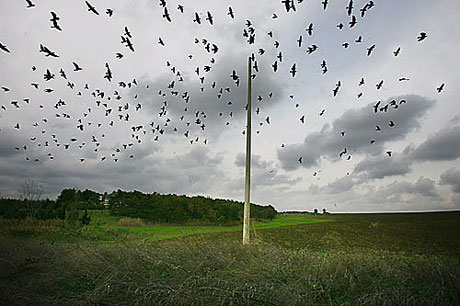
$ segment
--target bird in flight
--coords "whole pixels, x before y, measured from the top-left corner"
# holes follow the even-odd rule
[[[318,49],[318,46],[314,44],[308,47],[306,52],[309,54],[311,54]]]
[[[441,92],[444,88],[445,84],[443,83],[438,87],[437,88],[437,92],[440,93],[441,93]]]
[[[27,4],[27,8],[31,8],[35,6],[35,4],[30,0],[26,0]]]
[[[232,7],[227,8],[229,9],[227,15],[229,15],[233,20],[235,16],[234,17],[234,13]]]
[[[427,34],[424,32],[420,32],[419,36],[417,37],[417,41],[420,42],[427,38]]]
[[[87,1],[85,1],[86,5],[87,5],[88,9],[89,12],[93,12],[94,14],[99,15],[99,14],[95,7],[92,5]]]
[[[167,8],[168,7],[164,7],[164,12],[162,16],[164,18],[169,22],[173,22],[172,21],[170,17],[169,12]]]
[[[373,45],[368,48],[367,49],[367,56],[370,56],[372,53],[376,45],[375,44]]]
[[[60,57],[53,51],[52,51],[47,47],[41,44],[40,43],[40,48],[39,52],[44,52],[46,57],[50,56],[55,57]]]
[[[73,71],[75,71],[75,72],[83,70],[83,68],[82,68],[75,62],[73,62],[74,67]]]
[[[292,68],[291,66],[290,72],[293,78],[294,77],[295,77],[297,71],[296,68],[296,63],[293,63]]]
[[[323,3],[323,10],[326,10],[327,9],[328,1],[329,0],[323,0],[322,5]]]
[[[281,1],[285,6],[285,8],[288,13],[292,8],[293,11],[297,11],[296,10],[294,3],[294,0],[283,0]]]
[[[111,71],[108,63],[105,64],[106,69],[106,73],[104,77],[105,78],[110,82],[111,82],[112,78],[112,73]]]
[[[62,31],[62,29],[58,23],[56,22],[61,19],[60,18],[55,12],[51,11],[50,13],[52,16],[53,17],[49,20],[52,22],[51,28],[54,28],[59,31]]]
[[[212,14],[208,11],[207,10],[207,15],[206,20],[208,20],[211,26],[212,24],[213,26],[213,18]]]
[[[184,13],[184,6],[179,4],[178,3],[177,9],[182,13]]]
[[[352,28],[357,24],[357,21],[355,15],[352,15],[351,19],[349,23],[349,27]]]
[[[347,10],[348,17],[349,16],[351,16],[353,8],[353,0],[350,0],[346,8]]]
[[[8,47],[0,42],[0,49],[7,53],[10,53],[10,50],[7,48]]]
[[[112,16],[114,12],[114,10],[109,8],[106,9],[106,13],[109,17],[113,17]]]
[[[398,47],[393,53],[395,57],[399,55],[401,48],[402,47]]]
[[[201,19],[198,13],[196,11],[195,13],[195,17],[193,21],[194,22],[198,23],[196,24],[201,24]]]
[[[307,29],[306,30],[306,31],[310,37],[312,35],[313,27],[313,23],[310,23]]]

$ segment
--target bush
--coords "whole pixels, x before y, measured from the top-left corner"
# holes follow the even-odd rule
[[[80,220],[83,225],[89,225],[89,224],[91,220],[91,218],[86,209],[85,210],[84,215],[82,216]]]

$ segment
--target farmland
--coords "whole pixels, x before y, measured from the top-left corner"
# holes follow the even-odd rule
[[[241,245],[241,226],[227,226],[136,224],[121,226],[120,220],[103,212],[95,212],[89,226],[73,225],[55,220],[41,221],[0,220],[0,304],[22,304],[191,304],[272,304],[316,305],[321,304],[457,304],[460,299],[460,213],[380,214],[321,215],[282,215],[270,222],[261,222],[252,227],[252,242],[250,246]]]

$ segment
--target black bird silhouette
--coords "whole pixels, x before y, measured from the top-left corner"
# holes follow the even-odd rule
[[[380,125],[379,127],[377,124],[375,130],[377,131],[381,131]]]
[[[109,17],[113,17],[112,16],[114,12],[114,10],[109,8],[106,9],[106,13]]]
[[[299,157],[298,162],[301,163],[302,163],[302,161],[303,157]]]
[[[51,73],[49,69],[47,69],[46,74],[45,72],[44,77],[45,81],[50,81],[50,80],[55,78],[55,75]]]
[[[99,14],[95,7],[92,5],[87,1],[85,1],[86,5],[87,5],[88,9],[89,12],[93,12],[94,14],[99,15]]]
[[[375,44],[373,45],[368,48],[367,49],[367,56],[370,56],[372,53],[376,45]]]
[[[401,82],[402,81],[407,81],[411,79],[404,77],[402,77],[397,80]]]
[[[305,123],[305,115],[302,115],[302,117],[300,119],[301,122],[304,123]]]
[[[31,8],[35,6],[35,4],[30,0],[26,0],[27,4],[27,8]]]
[[[349,43],[347,42],[345,42],[341,45],[346,49],[349,47]]]
[[[196,11],[195,13],[195,19],[194,17],[193,22],[195,22],[199,24],[201,24],[201,19],[198,13]]]
[[[53,51],[52,51],[47,47],[42,44],[40,44],[40,48],[39,52],[44,52],[46,57],[50,56],[55,57],[60,57]]]
[[[206,21],[207,19],[212,26],[213,24],[213,18],[212,14],[208,11],[207,10],[207,14]]]
[[[375,113],[377,113],[378,112],[379,106],[381,103],[381,101],[377,101],[377,102],[373,107]]]
[[[132,35],[127,26],[125,26],[124,29],[124,35],[125,35],[130,38],[132,38]]]
[[[7,53],[10,53],[10,50],[7,48],[8,47],[0,42],[0,49]]]
[[[328,1],[329,0],[323,0],[322,2],[323,6],[323,10],[326,10],[327,9]]]
[[[420,32],[419,36],[417,37],[417,41],[420,42],[427,38],[427,34],[424,32]]]
[[[301,34],[297,40],[298,44],[299,49],[301,47],[302,41],[302,36]]]
[[[67,79],[67,77],[65,71],[61,68],[59,72],[61,77],[65,79]]]
[[[116,53],[116,58],[120,59],[123,58],[123,54],[121,53]]]
[[[73,62],[74,67],[73,71],[80,71],[84,69],[82,68],[75,62]]]
[[[318,46],[314,44],[308,47],[306,52],[309,54],[311,54],[318,49]]]
[[[386,152],[390,158],[392,155],[392,151],[386,151]]]
[[[327,65],[325,60],[323,60],[321,64],[322,72],[323,74],[327,73],[328,69],[327,70]]]
[[[3,86],[1,87],[4,92],[7,92],[11,90],[7,87]]]
[[[445,84],[443,83],[438,87],[437,88],[437,92],[440,93],[441,93],[441,92],[444,88]]]
[[[296,68],[296,63],[293,63],[292,68],[291,66],[290,72],[293,78],[294,77],[295,77],[297,71]]]
[[[384,81],[382,80],[377,84],[376,85],[377,90],[381,89],[381,88],[383,85]]]
[[[366,84],[365,83],[364,77],[362,77],[358,85],[359,86]]]
[[[275,73],[276,71],[277,73],[278,65],[278,61],[276,60],[272,65],[272,67]]]
[[[228,15],[233,19],[235,17],[234,14],[232,7],[229,7],[228,10],[227,16]]]
[[[342,23],[339,23],[336,27],[340,30],[342,30],[344,26]]]
[[[390,120],[389,123],[389,127],[394,127],[395,125],[394,121]]]
[[[349,17],[352,13],[353,7],[353,0],[350,0],[346,8],[347,9],[347,13]]]
[[[165,45],[161,37],[159,37],[158,43],[163,46],[165,46]]]
[[[349,23],[349,27],[352,28],[357,24],[357,21],[355,15],[352,15],[351,19]]]
[[[178,3],[177,9],[182,13],[184,13],[184,6],[179,4]]]
[[[278,17],[274,12],[272,15],[272,19],[277,19]]]
[[[307,32],[309,36],[311,36],[313,31],[313,23],[310,23],[307,29],[306,28],[306,32]]]
[[[59,18],[61,17],[57,16],[55,12],[51,11],[50,13],[52,16],[53,17],[49,20],[53,23],[52,24],[51,28],[55,28],[57,30],[62,31],[62,29],[58,23],[56,22],[61,19]]]
[[[291,9],[294,11],[296,11],[295,5],[293,0],[284,0],[280,1],[285,5],[285,8],[288,13]]]
[[[164,12],[162,16],[164,18],[169,22],[173,22],[172,21],[170,17],[169,11],[168,11],[167,7],[164,7]]]
[[[362,36],[361,35],[359,36],[358,37],[355,41],[357,43],[361,43],[362,41]]]
[[[133,53],[135,51],[132,43],[130,39],[128,38],[126,38],[122,36],[122,43],[126,43],[126,47],[130,49]]]
[[[395,57],[399,55],[401,48],[402,47],[398,47],[393,53]]]
[[[105,64],[106,70],[106,72],[104,78],[106,78],[110,83],[112,79],[112,73],[111,71],[108,63]]]

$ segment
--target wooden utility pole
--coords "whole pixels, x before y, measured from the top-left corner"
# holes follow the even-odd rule
[[[250,210],[250,176],[251,154],[251,77],[251,67],[252,65],[251,60],[251,56],[248,59],[248,67],[247,100],[247,117],[246,140],[246,160],[245,183],[245,195],[244,212],[243,235],[243,245],[249,244],[250,237],[249,232]]]

